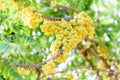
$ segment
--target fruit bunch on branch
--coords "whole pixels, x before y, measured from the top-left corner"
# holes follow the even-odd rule
[[[62,9],[66,11],[70,11],[76,14],[73,15],[75,16],[67,17],[54,17],[50,15],[49,16],[37,11],[35,8],[36,7],[25,5],[22,0],[18,1],[10,0],[6,5],[4,0],[0,0],[0,4],[2,7],[0,6],[0,11],[6,12],[12,5],[12,9],[16,10],[14,11],[16,12],[9,12],[11,13],[15,13],[14,18],[21,22],[24,27],[19,26],[21,28],[27,29],[25,28],[26,27],[30,28],[26,30],[33,31],[39,27],[39,31],[45,35],[43,36],[49,36],[54,35],[55,38],[51,43],[49,47],[49,53],[44,57],[43,55],[41,61],[37,63],[31,64],[21,64],[13,62],[9,60],[14,55],[12,55],[4,60],[4,56],[0,55],[0,59],[1,61],[5,61],[8,66],[10,66],[15,69],[18,74],[27,76],[31,74],[31,70],[34,70],[36,75],[36,80],[54,80],[59,79],[59,77],[63,78],[66,80],[73,80],[75,75],[71,73],[75,71],[77,74],[78,78],[82,80],[85,73],[87,72],[91,75],[95,75],[96,76],[96,80],[117,80],[120,78],[120,74],[119,69],[120,71],[120,66],[118,62],[104,45],[100,42],[94,39],[95,32],[95,28],[94,23],[92,19],[88,14],[87,12],[83,11],[79,11],[69,6],[60,5],[54,2],[55,1],[46,0],[46,3],[52,7],[58,9]],[[19,31],[11,32],[9,37],[4,36],[2,37],[6,39],[10,38],[10,40],[4,40],[10,42],[10,46],[13,45],[13,39],[16,39],[16,42],[18,37],[21,38],[25,38],[29,41],[31,41],[35,42],[35,40],[28,38],[25,36],[20,35],[16,35],[16,33],[24,33],[23,35],[26,34],[25,32],[21,30],[22,31],[17,30]],[[56,69],[58,68],[60,64],[64,64],[64,65],[68,66],[67,68],[60,71]],[[68,60],[75,55],[77,57],[78,61],[71,60],[70,64],[68,64]],[[79,60],[85,61],[85,65],[80,66]],[[19,22],[15,22],[15,19],[14,22],[10,24],[18,24]],[[35,46],[39,45],[39,43],[35,43],[37,44],[33,44],[35,48]],[[69,69],[69,66],[70,65],[74,65],[73,67]],[[58,73],[62,74],[59,76],[55,76],[55,74],[59,74]],[[29,48],[32,46],[30,45],[27,47]],[[13,28],[9,30],[13,30],[15,28]],[[8,27],[6,30],[9,31]],[[20,15],[17,17],[15,15]],[[28,44],[22,44],[24,45],[22,46],[26,45]],[[39,60],[39,56],[37,56],[38,58]],[[18,47],[20,46],[15,45]],[[34,35],[36,35],[35,32]]]

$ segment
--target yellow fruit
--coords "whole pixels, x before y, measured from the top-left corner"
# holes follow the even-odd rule
[[[52,1],[51,4],[52,7],[56,7],[56,3]]]
[[[43,70],[45,75],[52,74],[50,73],[55,73],[56,72],[55,69],[55,63],[52,61],[51,61],[46,64],[42,66],[42,70]]]
[[[23,8],[21,13],[21,17],[23,21],[25,26],[27,26],[32,29],[33,29],[37,26],[38,26],[40,21],[41,15],[41,14],[34,12],[34,7],[27,7]]]
[[[65,63],[67,58],[69,57],[69,54],[62,54],[54,60],[56,61],[54,62],[64,62]]]
[[[54,12],[58,12],[58,9],[56,8],[55,7]]]
[[[97,49],[100,54],[100,56],[102,56],[106,59],[110,58],[109,57],[109,53],[108,55],[107,51],[105,51],[105,49],[100,46],[97,46]]]
[[[67,73],[66,77],[67,75],[67,80],[73,80],[74,78],[74,76],[72,74],[68,73]]]
[[[73,18],[73,19],[69,21],[65,21],[63,18],[61,21],[51,21],[45,20],[42,26],[40,27],[42,32],[43,32],[47,35],[55,34],[56,38],[56,40],[52,42],[51,47],[52,54],[56,55],[59,50],[60,46],[62,45],[63,54],[61,54],[59,58],[56,59],[56,61],[63,62],[67,59],[67,57],[63,57],[64,55],[65,54],[70,52],[76,45],[82,41],[84,41],[85,37],[88,36],[89,38],[93,38],[94,34],[95,33],[92,19],[89,17],[87,13],[83,12],[80,13]],[[53,2],[52,3],[53,5]]]
[[[23,68],[18,67],[17,70],[17,72],[21,75],[29,75],[30,73],[30,71]]]

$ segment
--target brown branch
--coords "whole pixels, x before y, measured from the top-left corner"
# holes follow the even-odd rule
[[[110,65],[107,63],[106,58],[105,60],[103,56],[99,56],[99,57],[104,63],[106,68],[107,66],[107,69],[110,69]],[[115,75],[115,80],[116,80],[117,76],[117,74],[114,74],[116,73],[112,70],[110,70],[108,71],[108,75],[111,79],[113,75],[114,77]],[[97,55],[99,55],[99,53],[93,44],[92,43],[90,47],[94,50]]]
[[[62,19],[67,20],[74,19],[70,17],[68,18],[63,18],[55,17],[47,16],[43,14],[42,13],[42,17],[48,19],[48,20],[57,21],[61,21]]]
[[[69,10],[74,12],[78,14],[79,12],[79,11],[69,6],[65,6],[56,4],[56,5],[57,8],[61,8],[65,10]],[[50,0],[46,0],[47,3],[51,4],[51,1]]]
[[[36,80],[39,80],[39,78],[42,72],[42,70],[40,70],[37,68],[36,67],[37,76]]]
[[[109,50],[100,42],[94,39],[86,38],[85,37],[85,41],[90,41],[92,43],[96,43],[97,44],[106,50],[110,56],[112,56]]]
[[[18,67],[29,68],[36,68],[43,65],[52,60],[57,59],[55,58],[59,57],[60,54],[62,54],[62,46],[61,46],[57,54],[51,58],[40,63],[31,65],[22,65],[14,64],[10,62],[7,62],[12,66]]]
[[[110,65],[106,62],[106,58],[105,60],[103,56],[99,56],[99,57],[104,63],[107,68],[110,68]],[[99,55],[99,53],[93,44],[91,44],[91,48],[94,50],[97,55]]]
[[[92,68],[93,70],[94,68],[94,66],[87,57],[88,51],[90,49],[85,49],[82,53],[83,57],[89,64]],[[81,48],[81,47],[78,43],[77,47],[79,51]]]
[[[61,21],[62,19],[67,20],[74,19],[72,17],[64,18],[55,17],[47,16],[43,14],[42,13],[42,17],[48,19],[48,20],[57,21]],[[77,13],[78,15],[79,11],[71,7],[67,6],[59,5],[57,3],[56,7],[59,8],[61,8],[65,10],[70,10]],[[51,1],[50,0],[46,0],[47,3],[51,4]]]
[[[112,55],[108,49],[100,42],[93,39],[86,38],[86,39],[84,40],[89,41],[92,43],[96,43],[97,44],[106,50],[109,55],[112,56]],[[117,74],[120,74],[115,72],[116,71],[111,70],[107,71],[106,70],[104,71],[108,72],[108,76],[113,80],[117,80]],[[105,60],[103,56],[99,56],[99,57],[104,63],[107,68],[110,69],[110,65],[107,63],[106,58]],[[93,50],[94,50],[97,55],[99,55],[99,53],[93,44],[90,46]]]
[[[94,53],[96,52],[93,52],[89,47],[88,53],[97,61],[99,61],[98,56]]]
[[[42,13],[42,17],[48,19],[48,20],[57,21],[61,21],[62,19],[67,20],[74,19],[72,17],[64,18],[55,17],[47,16],[43,14]],[[56,4],[57,9],[58,8],[61,8],[65,10],[69,10],[77,13],[78,15],[79,11],[69,6],[65,6]],[[46,0],[47,3],[51,4],[51,1],[50,0]]]
[[[103,78],[99,75],[99,71],[101,71],[94,67],[94,66],[91,62],[87,57],[87,55],[89,52],[89,48],[87,49],[85,49],[82,53],[84,59],[89,63],[90,67],[92,67],[92,70],[97,70],[97,74],[96,72],[98,78],[100,79],[98,80],[103,80]],[[81,48],[79,44],[77,46],[78,50],[82,49]]]
[[[89,64],[92,68],[93,70],[94,68],[94,66],[91,62],[87,57],[87,55],[88,49],[86,49],[83,53],[84,58]]]

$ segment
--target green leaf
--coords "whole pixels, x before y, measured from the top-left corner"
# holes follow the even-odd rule
[[[0,42],[0,53],[2,53],[4,57],[5,56],[9,56],[10,53],[12,48],[10,44],[9,46],[9,43],[5,42],[1,41],[3,42]]]

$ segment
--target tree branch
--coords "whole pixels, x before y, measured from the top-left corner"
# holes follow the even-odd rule
[[[40,70],[37,68],[36,67],[37,76],[36,80],[39,80],[39,78],[42,72],[42,70]]]
[[[99,75],[99,71],[91,62],[87,57],[88,51],[89,53],[89,49],[90,48],[86,49],[82,52],[83,57],[89,64],[92,69],[92,70],[96,70],[98,72],[96,74],[99,79],[99,80],[103,80],[103,78]],[[81,48],[79,44],[77,46],[78,50],[82,49]]]
[[[90,41],[90,42],[98,44],[100,46],[106,50],[110,56],[112,56],[109,50],[100,42],[94,39],[86,38],[85,37],[85,41]]]
[[[106,61],[104,58],[105,57],[100,56],[99,57],[104,63],[107,68],[110,68],[110,66]],[[92,46],[91,44],[91,47],[95,52],[98,56],[99,54],[99,53],[93,44]]]
[[[55,17],[47,16],[43,14],[42,13],[42,17],[48,19],[48,20],[57,21],[61,21],[62,19],[67,20],[74,19],[72,17],[64,18]],[[78,15],[79,11],[69,6],[65,6],[56,4],[57,9],[58,8],[61,8],[65,10],[69,10],[77,13]],[[50,0],[46,0],[47,3],[51,4],[51,1]]]
[[[48,19],[48,20],[57,21],[61,21],[62,19],[67,20],[74,19],[72,17],[66,18],[53,17],[44,15],[43,13],[42,16],[42,17]]]
[[[55,58],[59,57],[60,54],[62,54],[62,46],[61,46],[57,54],[51,58],[40,63],[31,65],[22,65],[14,64],[10,62],[7,62],[12,66],[18,67],[29,68],[36,68],[43,65],[52,60],[57,59]]]

